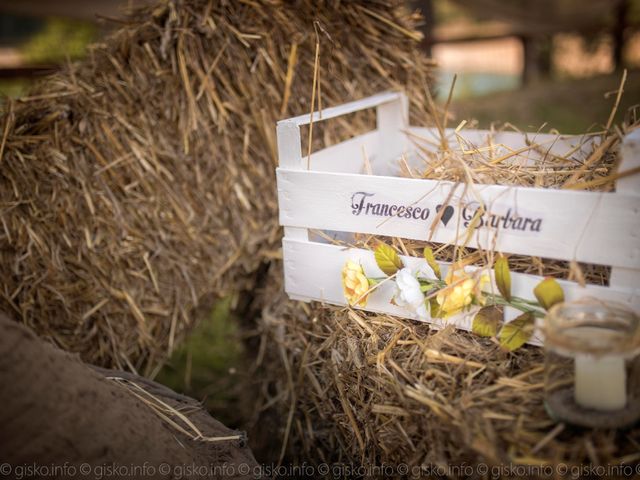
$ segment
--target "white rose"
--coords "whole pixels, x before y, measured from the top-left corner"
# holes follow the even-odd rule
[[[396,304],[400,306],[409,308],[417,313],[418,317],[425,320],[429,318],[425,302],[425,298],[418,280],[409,268],[403,268],[396,274],[396,282],[397,290],[394,299]]]

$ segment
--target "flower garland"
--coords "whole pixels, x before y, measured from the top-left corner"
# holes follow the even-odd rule
[[[484,270],[468,271],[460,262],[451,265],[444,279],[432,250],[428,247],[424,249],[424,257],[435,278],[428,278],[414,272],[404,265],[398,253],[388,245],[381,243],[374,249],[374,257],[379,268],[387,276],[382,278],[368,277],[359,263],[348,260],[342,270],[342,282],[345,297],[350,306],[365,307],[368,299],[380,283],[390,281],[395,282],[395,292],[391,302],[416,314],[421,319],[446,318],[480,306],[473,319],[472,332],[484,337],[496,337],[502,347],[508,350],[514,350],[525,344],[533,335],[536,318],[542,318],[550,307],[565,300],[563,290],[554,278],[544,278],[532,291],[538,301],[532,301],[511,295],[511,277],[507,258],[500,256],[495,262],[493,267],[495,280],[499,293],[485,291],[485,287],[490,283],[490,277]],[[522,312],[517,318],[508,323],[504,323],[504,306],[512,307]]]

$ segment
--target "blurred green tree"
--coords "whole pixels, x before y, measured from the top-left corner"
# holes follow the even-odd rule
[[[44,28],[33,36],[22,45],[20,49],[27,63],[39,64],[44,63],[55,63],[63,61],[68,57],[73,60],[83,57],[89,44],[97,39],[98,33],[96,26],[91,23],[82,21],[58,18],[51,18],[46,21]]]

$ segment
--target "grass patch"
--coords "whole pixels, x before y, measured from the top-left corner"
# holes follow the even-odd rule
[[[28,63],[58,63],[64,61],[68,58],[72,60],[81,58],[85,55],[87,46],[98,38],[97,28],[90,22],[56,18],[49,18],[42,30],[33,36],[21,46],[20,50]]]
[[[240,377],[244,371],[244,348],[238,326],[239,322],[231,312],[231,298],[227,297],[217,303],[207,318],[202,320],[175,352],[155,380],[174,390],[202,401],[207,410],[213,413],[216,418],[228,425],[234,425],[239,419],[239,409],[235,408],[240,400],[237,386],[242,383]]]
[[[455,123],[465,119],[476,119],[479,123],[478,128],[488,128],[492,122],[508,122],[523,130],[535,131],[546,122],[545,131],[554,128],[562,133],[579,134],[591,129],[598,129],[607,122],[608,117],[615,100],[615,94],[605,98],[605,93],[617,90],[622,76],[617,74],[577,80],[549,81],[518,90],[497,93],[478,98],[462,100],[453,103],[452,109],[457,117]],[[623,96],[616,118],[616,122],[621,121],[629,107],[640,104],[640,71],[631,71],[628,75]]]

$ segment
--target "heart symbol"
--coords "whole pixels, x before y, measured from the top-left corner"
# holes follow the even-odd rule
[[[450,205],[445,206],[445,207],[441,217],[441,221],[445,227],[453,216],[454,214],[454,209],[455,208]],[[442,204],[441,204],[436,206],[436,211],[438,214],[443,206]]]

